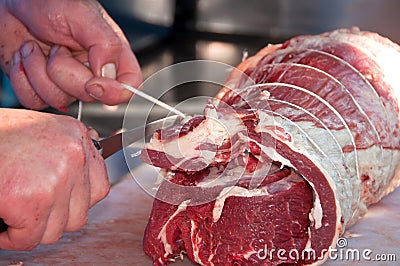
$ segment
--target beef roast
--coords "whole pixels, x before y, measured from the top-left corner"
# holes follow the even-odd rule
[[[189,259],[202,265],[297,265],[322,264],[328,257],[330,248],[334,248],[337,240],[347,227],[353,224],[365,214],[369,205],[377,202],[400,184],[400,141],[398,95],[400,91],[400,75],[395,73],[400,63],[400,49],[398,45],[375,33],[365,32],[353,27],[313,36],[300,36],[278,45],[270,45],[237,66],[244,75],[237,77],[237,70],[227,79],[227,84],[206,107],[203,115],[193,117],[174,127],[158,130],[142,152],[142,160],[160,168],[164,178],[159,187],[144,238],[144,251],[153,259],[154,265],[165,265],[186,254]],[[249,77],[254,83],[248,84]]]

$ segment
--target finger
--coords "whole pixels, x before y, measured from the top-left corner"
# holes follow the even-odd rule
[[[55,243],[60,240],[66,227],[68,221],[69,213],[69,205],[71,194],[71,189],[64,186],[62,191],[59,191],[59,196],[58,194],[57,200],[54,204],[50,213],[44,233],[40,242],[40,244],[51,244]]]
[[[3,71],[9,76],[11,64],[8,64],[12,59],[15,52],[21,45],[26,40],[32,39],[32,36],[22,21],[15,16],[8,12],[1,12],[1,19],[4,23],[1,31],[2,41],[2,45],[0,45],[1,57],[0,63]],[[2,2],[2,11],[4,11],[5,2]]]
[[[15,206],[5,206],[5,208],[13,208],[14,212],[8,213],[10,216],[3,217],[4,221],[8,226],[8,230],[0,234],[0,249],[13,250],[31,250],[39,244],[44,234],[50,213],[50,206],[38,206],[36,205],[26,209],[27,205],[22,208],[15,208]],[[33,203],[26,200],[26,205]],[[20,211],[24,209],[24,212]]]
[[[123,83],[125,83],[137,88],[140,86],[143,81],[143,79],[141,69],[136,57],[132,51],[130,47],[131,46],[124,45],[123,48],[121,55],[120,62],[120,66],[118,70],[117,76],[117,80]],[[130,99],[125,99],[126,101]]]
[[[120,67],[118,71],[117,79],[118,83],[113,80],[114,79],[93,77],[86,85],[86,91],[94,98],[106,104],[110,105],[114,105],[122,103],[129,101],[132,96],[131,92],[123,88],[120,84],[120,82],[123,83],[128,84],[136,88],[139,87],[142,82],[142,75],[140,67],[138,62],[135,56],[131,51],[129,46],[124,46],[121,55]]]
[[[90,130],[87,131],[82,124],[81,130],[86,133],[83,139],[83,148],[86,152],[86,163],[84,177],[79,182],[77,186],[76,184],[72,190],[69,211],[69,217],[67,225],[65,229],[67,231],[75,231],[80,229],[85,223],[87,221],[89,208],[102,199],[109,193],[109,183],[104,161],[95,147],[92,142],[92,138],[97,139],[97,132]]]
[[[39,244],[43,234],[45,227],[45,226],[39,228],[29,228],[17,229],[8,227],[8,230],[0,234],[0,249],[9,250],[31,250]]]
[[[119,60],[122,47],[122,43],[121,40],[105,18],[108,17],[106,12],[97,1],[91,1],[76,9],[77,14],[70,18],[69,26],[74,39],[89,52],[89,62],[95,76],[99,77],[103,74],[110,78],[115,78],[117,70],[119,66]],[[85,21],[82,21],[81,17],[85,17]]]
[[[95,129],[91,128],[88,128],[88,135],[90,138],[95,140],[99,140],[99,138],[100,138],[98,133]]]
[[[41,49],[36,43],[32,41],[28,41],[21,47],[22,60],[26,74],[32,87],[41,98],[49,105],[55,108],[59,109],[63,107],[67,106],[75,100],[74,98],[63,91],[51,80],[47,74],[47,61]]]
[[[104,160],[99,152],[93,144],[91,139],[91,135],[87,135],[86,143],[88,154],[88,170],[90,186],[90,205],[91,207],[101,200],[106,197],[109,192],[110,187],[109,180]]]
[[[67,222],[65,226],[65,231],[76,231],[80,229],[86,222],[88,217],[88,212],[90,205],[90,185],[88,175],[88,169],[86,172],[81,174],[84,176],[78,180],[74,185],[72,189],[69,204],[69,210]]]
[[[13,56],[13,59],[10,68],[9,76],[11,85],[19,101],[23,106],[36,110],[40,110],[45,108],[49,106],[40,98],[40,97],[35,91],[32,87],[26,75],[24,67],[22,63],[22,57],[20,51],[16,51]]]
[[[47,64],[47,71],[49,76],[54,83],[62,90],[76,98],[81,100],[87,102],[93,101],[93,99],[85,90],[85,85],[93,76],[93,74],[89,68],[88,68],[82,63],[74,58],[72,54],[67,48],[60,46],[54,46],[50,52],[50,57]]]
[[[102,78],[94,77],[86,85],[86,91],[94,98],[108,105],[114,105],[119,104],[124,102],[132,96],[131,92],[123,88],[121,84],[117,81],[113,79],[106,78]]]

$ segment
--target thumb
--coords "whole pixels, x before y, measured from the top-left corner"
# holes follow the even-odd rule
[[[88,51],[88,59],[92,70],[95,76],[100,77],[116,78],[123,45],[126,45],[127,41],[121,30],[104,9],[97,1],[89,1],[84,3],[80,1],[76,2],[81,6],[76,9],[76,13],[71,19],[70,25],[73,38],[83,47]]]

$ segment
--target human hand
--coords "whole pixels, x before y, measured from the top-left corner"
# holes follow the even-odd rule
[[[74,231],[80,229],[86,221],[88,216],[88,209],[106,196],[109,190],[109,184],[104,161],[90,139],[96,138],[97,133],[87,130],[85,126],[75,119],[69,117],[24,110],[0,109],[0,216],[8,226],[7,231],[0,233],[0,249],[19,250],[29,250],[40,244],[49,244],[54,243],[60,239],[64,231]]]
[[[51,106],[58,109],[63,109],[76,99],[88,102],[98,100],[106,104],[113,105],[128,101],[132,94],[120,86],[119,81],[136,87],[141,83],[142,79],[140,68],[127,40],[121,30],[96,0],[61,0],[57,1],[39,0],[18,0],[14,1],[0,0],[0,20],[2,27],[2,33],[0,37],[0,61],[2,69],[9,75],[12,85],[21,103],[28,108],[41,109]],[[84,65],[89,62],[90,68]]]

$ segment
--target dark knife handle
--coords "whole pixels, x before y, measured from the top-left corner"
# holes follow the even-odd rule
[[[92,141],[97,150],[102,154],[103,148],[100,142],[94,139],[92,139]]]
[[[0,218],[0,233],[6,231],[7,231],[8,227],[8,226],[4,221],[4,220]]]

